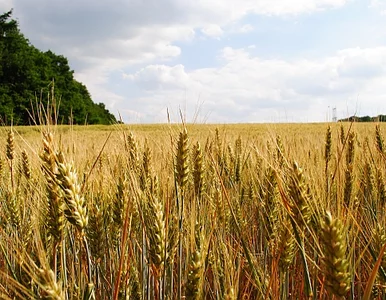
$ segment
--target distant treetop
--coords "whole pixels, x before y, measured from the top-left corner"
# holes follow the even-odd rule
[[[379,115],[375,117],[366,116],[362,117],[354,116],[352,116],[348,118],[338,120],[340,121],[338,122],[386,122],[386,115]]]
[[[73,75],[74,71],[70,69],[68,61],[64,56],[55,54],[51,51],[42,52],[30,44],[29,40],[20,32],[17,21],[12,20],[12,10],[0,15],[0,114],[1,122],[7,124],[24,125],[35,124],[31,117],[32,103],[40,102],[44,107],[52,96],[51,91],[55,90],[55,96],[58,107],[58,123],[63,124],[109,124],[117,122],[115,116],[108,111],[103,103],[94,103],[85,85],[75,80]]]

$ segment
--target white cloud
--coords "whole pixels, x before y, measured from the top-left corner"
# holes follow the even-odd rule
[[[248,24],[245,24],[243,25],[234,31],[236,33],[246,33],[250,32],[254,30],[254,27],[252,25]]]
[[[381,0],[370,0],[370,5],[368,6],[372,7],[376,7],[374,8],[381,6],[382,3]]]
[[[221,57],[225,59],[227,61],[231,61],[235,60],[239,61],[243,60],[244,61],[249,59],[249,53],[242,48],[240,49],[235,49],[231,47],[226,47],[221,50]]]
[[[386,2],[383,0],[370,0],[370,4],[369,7],[379,11],[379,14],[383,16],[384,15],[386,15]]]
[[[255,29],[253,25],[249,24],[243,24],[240,22],[234,22],[225,27],[224,30],[225,32],[230,34],[237,35],[247,34],[254,31]]]
[[[124,77],[137,83],[145,90],[153,90],[172,89],[176,88],[183,89],[186,87],[186,84],[191,84],[188,74],[185,71],[183,65],[180,64],[175,66],[171,67],[163,65],[150,65],[140,70],[133,75],[125,75]]]
[[[195,41],[197,31],[209,37],[220,38],[228,31],[237,34],[246,33],[255,29],[249,24],[241,25],[245,16],[259,15],[284,17],[311,13],[322,10],[340,8],[350,0],[184,0],[132,0],[69,1],[29,0],[2,0],[0,6],[10,2],[15,9],[15,16],[19,19],[22,31],[34,45],[43,50],[49,49],[68,58],[77,78],[87,85],[96,102],[104,101],[110,108],[114,108],[124,102],[124,97],[112,92],[109,80],[112,73],[129,68],[148,66],[127,76],[145,90],[163,90],[154,101],[160,105],[156,111],[164,112],[167,99],[184,99],[183,91],[193,87],[196,92],[192,98],[200,97],[201,93],[206,97],[209,104],[214,108],[214,97],[224,97],[229,105],[237,111],[243,107],[247,109],[251,105],[243,103],[238,109],[235,100],[237,91],[243,101],[253,102],[254,97],[280,100],[285,95],[293,95],[293,90],[280,88],[268,79],[269,75],[277,77],[276,72],[288,70],[295,72],[295,66],[284,61],[262,61],[249,55],[244,49],[225,48],[220,55],[224,66],[218,69],[202,69],[195,71],[186,71],[182,65],[168,67],[171,61],[181,55],[181,42]],[[147,97],[142,104],[150,110],[154,102]],[[135,109],[143,119],[142,107]],[[224,94],[215,88],[223,89],[231,94]],[[181,91],[173,96],[167,91]],[[262,83],[269,84],[265,88]],[[243,67],[237,67],[238,62]]]
[[[183,5],[190,13],[193,20],[213,20],[222,24],[234,21],[239,19],[247,14],[268,15],[275,15],[279,16],[300,14],[305,13],[311,13],[315,11],[343,7],[349,0],[290,0],[286,1],[280,0],[243,0],[239,1],[235,0],[214,0],[210,1],[204,0],[185,0]]]
[[[384,66],[386,62],[386,57],[384,51],[379,50],[383,48],[370,49],[362,50],[364,49],[355,48],[353,49],[349,49],[344,51],[340,51],[340,55],[344,57],[342,65],[338,69],[339,74],[344,77],[360,78],[369,79],[377,77],[383,73],[386,69]]]
[[[54,2],[46,0],[19,0],[15,4],[15,12],[20,18],[22,30],[33,43],[44,49],[50,48],[62,53],[72,59],[82,60],[91,57],[103,58],[107,57],[121,59],[121,64],[149,62],[157,58],[173,57],[180,54],[174,43],[178,41],[194,39],[194,30],[200,30],[207,36],[217,38],[223,34],[223,27],[235,23],[248,14],[269,15],[276,15],[280,16],[307,13],[319,10],[343,6],[349,0],[293,0],[289,1],[275,0],[215,0],[211,1],[203,0],[172,0],[146,1],[102,0],[97,2],[89,0],[79,1],[69,1],[59,0]],[[239,28],[239,33],[251,31],[253,27],[248,23]]]
[[[215,24],[211,24],[205,27],[201,30],[203,34],[209,37],[214,38],[218,38],[222,36],[223,35],[223,31],[219,25]]]
[[[246,49],[235,49],[228,47],[223,49],[221,54],[224,58],[224,64],[218,68],[206,68],[187,72],[182,65],[171,66],[161,65],[150,65],[132,75],[126,76],[130,81],[135,82],[149,94],[140,99],[140,103],[146,103],[146,111],[139,106],[135,108],[143,114],[143,118],[153,119],[151,114],[167,107],[172,109],[185,104],[192,110],[197,104],[198,99],[203,102],[204,115],[211,112],[211,121],[218,122],[240,122],[286,121],[290,120],[303,121],[324,121],[329,107],[338,107],[338,112],[346,111],[347,105],[353,114],[357,105],[357,101],[365,103],[375,111],[361,112],[368,114],[377,114],[382,108],[379,103],[384,103],[386,95],[384,84],[386,80],[386,68],[384,67],[386,58],[386,47],[371,48],[365,49],[353,48],[340,51],[333,56],[312,60],[302,60],[288,61],[276,59],[261,59],[250,55]],[[291,115],[287,115],[286,111],[291,111]]]

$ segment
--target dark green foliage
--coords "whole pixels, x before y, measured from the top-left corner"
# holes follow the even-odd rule
[[[379,115],[375,117],[366,116],[362,117],[355,116],[351,116],[351,117],[339,120],[339,122],[386,122],[386,115]]]
[[[107,124],[116,123],[115,116],[110,113],[102,103],[96,104],[92,101],[89,93],[86,87],[74,79],[73,72],[70,68],[67,58],[61,55],[57,55],[51,51],[42,52],[29,43],[19,30],[17,22],[11,19],[12,11],[0,15],[0,113],[1,121],[7,124],[25,125],[33,124],[30,114],[32,107],[31,103],[35,103],[36,99],[46,106],[49,93],[52,89],[52,84],[54,84],[56,102],[59,108],[58,123],[65,124],[71,122],[75,124]]]

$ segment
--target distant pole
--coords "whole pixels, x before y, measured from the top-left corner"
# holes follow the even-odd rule
[[[333,107],[332,110],[332,120],[333,122],[337,122],[337,111],[336,107]]]

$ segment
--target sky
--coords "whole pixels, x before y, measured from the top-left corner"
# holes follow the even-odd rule
[[[185,122],[206,123],[319,122],[332,121],[335,111],[338,119],[354,115],[360,116],[386,114],[386,0],[92,0],[0,0],[0,13],[13,8],[13,17],[18,20],[21,31],[34,46],[44,51],[51,50],[68,58],[76,79],[86,85],[95,103],[103,102],[110,111],[126,123],[160,123],[181,121],[181,114]]]

